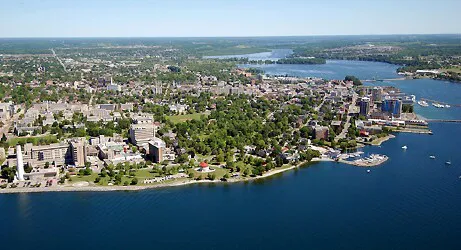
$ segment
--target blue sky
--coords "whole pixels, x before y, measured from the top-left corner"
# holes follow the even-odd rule
[[[420,34],[461,33],[461,0],[283,0],[141,0],[0,0],[0,37],[166,37],[235,36],[282,36],[305,35],[346,35],[369,34]]]

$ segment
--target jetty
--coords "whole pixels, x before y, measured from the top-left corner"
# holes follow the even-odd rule
[[[461,120],[451,119],[428,119],[425,121],[429,122],[434,123],[461,123]]]

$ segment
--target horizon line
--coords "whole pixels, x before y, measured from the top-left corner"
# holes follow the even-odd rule
[[[388,34],[339,34],[331,35],[333,34],[313,35],[265,35],[243,36],[34,36],[30,37],[24,36],[25,37],[17,36],[10,36],[0,37],[0,39],[41,39],[50,38],[54,39],[58,38],[62,39],[63,38],[69,39],[78,38],[249,38],[280,37],[332,37],[339,36],[337,37],[346,36],[396,36],[400,35],[407,36],[438,35],[461,35],[461,33],[393,33],[395,34],[390,33]]]

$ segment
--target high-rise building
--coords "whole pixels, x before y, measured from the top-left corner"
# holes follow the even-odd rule
[[[360,102],[360,115],[367,116],[369,114],[370,110],[370,98],[366,97],[363,97]]]
[[[164,157],[163,157],[166,146],[165,142],[158,138],[155,138],[151,141],[149,141],[149,156],[153,163],[159,163],[163,161],[164,159]]]
[[[385,99],[382,103],[381,109],[383,113],[384,112],[388,113],[394,117],[400,117],[402,110],[402,101],[397,99]]]
[[[373,88],[372,92],[372,96],[373,102],[378,103],[376,102],[381,103],[383,98],[383,91],[382,87],[377,87]]]
[[[73,164],[77,167],[84,167],[85,165],[85,143],[82,141],[71,141],[70,146],[71,153]]]
[[[156,125],[152,124],[146,123],[148,124],[132,124],[129,131],[130,138],[132,143],[137,146],[148,142],[154,138],[155,136]]]

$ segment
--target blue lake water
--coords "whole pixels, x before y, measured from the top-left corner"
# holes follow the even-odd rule
[[[385,152],[391,160],[367,174],[365,169],[334,163],[319,163],[261,181],[223,185],[199,185],[133,192],[83,193],[56,193],[0,195],[0,235],[2,246],[12,249],[28,249],[32,246],[45,246],[49,249],[129,249],[137,248],[158,249],[271,249],[385,249],[459,249],[459,236],[461,232],[461,168],[461,155],[453,136],[461,134],[461,126],[454,124],[433,124],[434,135],[403,134],[383,144],[382,148],[366,148],[366,152]],[[448,167],[443,163],[449,159],[454,163]],[[437,155],[437,160],[428,159],[431,154]],[[402,145],[408,145],[406,152],[401,149]]]
[[[343,79],[347,75],[354,75],[361,79],[391,79],[400,77],[396,72],[397,66],[390,64],[377,62],[355,61],[333,60],[327,60],[326,64],[310,65],[288,64],[266,64],[262,65],[250,64],[238,65],[241,67],[246,67],[259,68],[265,71],[265,74],[274,75],[285,75],[303,77],[315,77],[327,79]]]
[[[230,55],[210,56],[204,56],[204,58],[215,59],[221,59],[240,58],[247,58],[250,60],[270,60],[275,61],[279,59],[285,58],[293,53],[294,52],[290,49],[276,49],[269,52],[264,52],[248,54],[236,55]]]
[[[2,249],[29,249],[33,248],[62,249],[269,249],[459,249],[459,238],[461,230],[461,158],[459,143],[461,136],[461,124],[430,124],[435,135],[400,134],[380,147],[365,147],[364,152],[387,154],[390,160],[367,174],[365,169],[330,162],[318,163],[263,180],[245,183],[209,185],[198,185],[133,192],[12,194],[0,195],[0,240]],[[424,79],[411,81],[397,81],[378,84],[394,84],[405,92],[426,98],[455,103],[461,100],[461,85]],[[436,118],[443,116],[461,119],[459,108],[439,109],[428,107],[419,109],[425,117]],[[367,72],[352,67],[349,74]],[[383,79],[394,72],[384,73],[387,69],[374,70],[383,73]],[[345,62],[346,66],[363,64]],[[405,152],[400,148],[404,145],[409,147]],[[449,160],[453,162],[451,166],[443,164]],[[436,155],[436,160],[429,159],[429,155]],[[337,77],[345,72],[336,72]]]
[[[403,92],[415,95],[417,99],[422,98],[439,101],[451,104],[461,104],[461,83],[457,83],[430,79],[420,79],[416,80],[391,81],[379,82],[366,82],[365,84],[369,86],[393,86],[399,88]],[[461,107],[442,108],[437,108],[431,105],[428,107],[422,107],[416,104],[415,105],[415,111],[422,116],[426,118],[437,119],[461,119]]]

